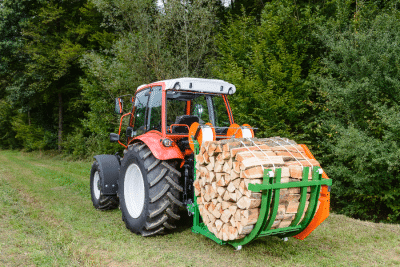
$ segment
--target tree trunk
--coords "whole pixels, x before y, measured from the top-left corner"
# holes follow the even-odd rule
[[[59,110],[58,114],[59,118],[58,131],[58,150],[60,153],[62,148],[61,146],[62,142],[62,138],[63,122],[63,117],[62,100],[62,93],[58,93],[59,106]]]
[[[28,125],[31,126],[31,122],[30,113],[30,107],[28,110]]]

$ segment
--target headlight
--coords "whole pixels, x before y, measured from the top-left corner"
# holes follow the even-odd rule
[[[173,141],[167,138],[166,138],[162,140],[162,144],[166,147],[171,147],[173,145]]]

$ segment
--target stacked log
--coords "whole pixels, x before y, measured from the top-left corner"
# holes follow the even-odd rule
[[[218,141],[206,142],[202,145],[200,152],[196,157],[196,179],[194,183],[195,193],[200,214],[204,223],[215,236],[224,241],[239,239],[243,238],[252,231],[260,213],[261,197],[261,192],[253,192],[247,189],[249,184],[262,184],[264,169],[281,168],[281,183],[300,181],[302,177],[302,166],[320,166],[317,161],[307,157],[303,148],[290,140],[275,137],[264,139],[230,139]],[[278,213],[271,229],[288,227],[294,219],[299,205],[300,195],[300,188],[280,189]],[[310,188],[308,188],[306,207],[302,215],[303,217],[308,205]],[[311,167],[310,169],[309,179],[311,179]]]

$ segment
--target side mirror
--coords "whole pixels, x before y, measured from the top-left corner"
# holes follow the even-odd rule
[[[120,98],[116,98],[115,101],[115,113],[118,114],[122,114],[123,112],[123,100]]]
[[[120,136],[118,134],[114,133],[110,133],[110,142],[118,142],[120,140]]]
[[[126,137],[133,137],[133,134],[132,136],[133,132],[134,132],[132,127],[127,127],[126,132]]]

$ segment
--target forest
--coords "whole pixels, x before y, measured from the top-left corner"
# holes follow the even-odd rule
[[[244,0],[220,1],[193,0],[1,0],[0,6],[0,150],[53,151],[79,159],[91,159],[95,154],[113,153],[121,147],[109,142],[109,133],[118,131],[120,116],[114,113],[114,97],[133,93],[139,85],[161,80],[179,77],[194,77],[223,79],[236,85],[237,91],[229,100],[237,124],[247,123],[258,128],[257,137],[286,137],[308,145],[327,173],[333,180],[331,205],[334,212],[365,220],[396,223],[400,221],[400,1],[378,0]]]

